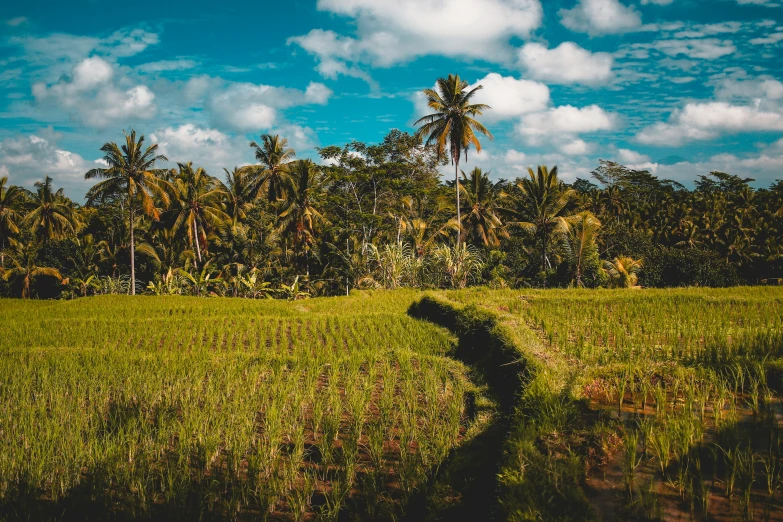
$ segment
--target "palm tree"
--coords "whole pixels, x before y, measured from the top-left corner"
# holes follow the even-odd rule
[[[46,176],[43,182],[35,182],[36,191],[30,194],[29,211],[24,220],[25,224],[31,227],[34,234],[45,242],[61,239],[74,232],[77,219],[72,203],[65,195],[62,188],[54,192],[52,185],[52,178]]]
[[[572,264],[574,267],[574,277],[573,284],[578,287],[584,287],[582,279],[586,263],[592,258],[597,260],[598,256],[596,242],[598,231],[601,227],[601,223],[590,211],[585,211],[576,215],[571,218],[570,229],[568,237],[568,243]]]
[[[292,239],[295,251],[300,255],[303,251],[308,258],[307,267],[309,275],[309,255],[314,239],[315,225],[319,222],[328,222],[316,207],[324,189],[325,178],[320,168],[310,160],[298,160],[292,164],[290,169],[291,181],[288,191],[290,195],[285,207],[279,216],[281,220],[280,233]]]
[[[470,145],[474,146],[477,152],[481,152],[481,145],[476,134],[478,132],[493,140],[492,134],[480,123],[473,118],[491,107],[484,104],[471,104],[471,99],[478,90],[482,89],[481,84],[468,91],[468,84],[457,75],[450,75],[446,78],[439,78],[436,83],[436,89],[425,89],[423,92],[427,99],[428,107],[436,112],[416,120],[415,125],[422,125],[416,134],[427,136],[426,145],[435,143],[438,159],[445,155],[447,149],[455,168],[455,175],[457,207],[457,223],[461,225],[459,178],[459,163],[463,152],[466,160]],[[457,244],[460,244],[461,230],[458,234]]]
[[[85,174],[85,179],[104,178],[87,192],[87,201],[89,205],[100,199],[113,196],[124,197],[127,206],[130,237],[131,295],[135,295],[135,256],[134,223],[137,210],[148,216],[158,219],[161,211],[155,205],[154,195],[165,205],[169,204],[165,189],[166,182],[157,176],[153,169],[157,161],[167,161],[166,157],[157,153],[158,145],[154,144],[144,148],[144,134],[136,140],[136,133],[133,129],[130,134],[125,133],[125,144],[120,147],[114,142],[106,142],[101,149],[105,153],[104,160],[108,164],[106,168],[93,169]]]
[[[0,269],[4,268],[5,251],[7,244],[11,237],[19,232],[19,227],[20,215],[18,210],[22,205],[24,201],[25,193],[20,187],[12,185],[6,186],[9,178],[5,176],[0,178]]]
[[[253,182],[249,172],[245,169],[235,167],[231,173],[225,168],[226,178],[226,183],[222,184],[223,191],[227,200],[230,214],[235,225],[246,217],[246,213],[251,207],[253,187]]]
[[[508,225],[520,228],[531,233],[538,238],[541,246],[541,269],[544,287],[546,285],[547,248],[553,235],[568,232],[569,224],[567,219],[570,215],[572,203],[577,199],[577,192],[558,179],[558,171],[556,166],[550,170],[545,166],[539,166],[535,172],[528,167],[528,177],[517,181],[514,192],[506,197],[511,201],[511,207],[506,210],[513,220]]]
[[[202,262],[202,243],[207,250],[207,232],[217,227],[222,223],[232,220],[223,210],[222,202],[226,194],[223,184],[218,180],[208,175],[203,168],[194,169],[191,163],[183,164],[178,164],[179,171],[173,179],[172,183],[171,208],[167,211],[164,221],[173,223],[171,228],[175,231],[185,230],[188,243],[196,251],[198,262]]]
[[[56,268],[43,267],[37,266],[37,258],[39,247],[39,243],[35,241],[17,242],[14,249],[8,256],[9,260],[11,261],[12,267],[8,269],[2,270],[3,278],[7,281],[14,279],[21,284],[21,298],[30,298],[32,281],[41,276],[46,276],[53,277],[60,281],[64,278]]]
[[[496,212],[496,205],[499,193],[497,184],[493,184],[489,178],[489,173],[483,173],[481,169],[477,167],[471,171],[469,176],[462,172],[462,182],[459,187],[463,197],[463,207],[466,211],[462,219],[466,226],[460,228],[468,234],[472,234],[485,246],[496,246],[500,244],[499,236],[507,237],[507,232],[502,227],[502,223]]]
[[[610,286],[617,288],[632,288],[636,286],[638,281],[638,274],[642,268],[642,260],[637,260],[624,256],[620,256],[611,261],[604,261],[604,269],[609,279]]]
[[[268,201],[271,203],[283,198],[285,194],[286,188],[289,183],[288,165],[295,157],[295,150],[288,147],[288,140],[277,135],[266,134],[261,136],[262,141],[260,145],[254,141],[250,142],[250,147],[255,149],[255,158],[261,165],[261,171],[256,167],[249,167],[257,172],[256,189],[259,194],[262,189],[266,188]]]

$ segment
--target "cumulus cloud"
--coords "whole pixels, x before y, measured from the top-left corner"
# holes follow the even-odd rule
[[[472,102],[489,105],[491,108],[485,111],[482,116],[482,121],[496,122],[519,117],[525,114],[541,111],[548,107],[550,100],[550,90],[545,84],[529,80],[517,79],[511,76],[503,76],[497,73],[491,73],[469,85],[470,90],[481,84],[482,88],[473,95]],[[425,97],[421,91],[417,91],[412,98],[417,118],[431,113]]]
[[[496,73],[491,73],[473,84],[469,88],[481,85],[482,89],[476,92],[473,98],[475,103],[482,103],[488,105],[492,108],[484,113],[484,117],[488,120],[501,120],[518,117],[529,113],[543,110],[549,105],[550,97],[549,88],[544,84],[533,81],[514,78],[510,76],[506,77]]]
[[[155,96],[146,85],[129,85],[127,79],[116,79],[114,66],[100,57],[91,57],[78,62],[73,68],[70,76],[65,76],[51,86],[41,82],[33,85],[33,93],[38,104],[52,104],[64,110],[80,120],[88,126],[103,127],[130,119],[148,119],[156,113]]]
[[[650,157],[632,150],[620,148],[617,152],[620,162],[627,165],[634,164],[639,164],[646,163],[650,161]]]
[[[708,102],[706,103],[689,103],[684,108],[675,110],[667,122],[660,122],[641,130],[636,136],[636,140],[644,144],[678,146],[690,141],[714,139],[724,133],[734,133],[760,131],[783,131],[783,115],[776,111],[766,111],[754,106],[745,106],[735,105],[725,102]]]
[[[602,52],[592,53],[572,42],[565,42],[550,50],[544,45],[536,43],[525,44],[519,51],[518,58],[521,66],[531,78],[561,84],[570,84],[575,83],[592,85],[606,82],[612,78],[613,58],[611,54]]]
[[[192,161],[195,165],[204,167],[212,176],[219,176],[223,168],[232,168],[235,162],[250,161],[251,157],[244,137],[236,138],[212,128],[202,127],[190,123],[175,127],[166,127],[155,130],[149,137],[151,143],[158,143],[160,153],[168,157],[170,166],[180,162]]]
[[[526,139],[529,144],[538,144],[554,140],[559,141],[563,144],[574,141],[577,135],[616,129],[619,123],[616,116],[605,111],[597,105],[593,105],[581,108],[565,105],[544,111],[523,116],[516,130]],[[577,150],[575,145],[572,150]]]
[[[76,153],[59,148],[56,143],[60,136],[49,129],[45,129],[34,134],[6,139],[0,142],[0,171],[9,176],[11,183],[31,187],[35,181],[40,181],[47,175],[53,177],[56,186],[63,186],[72,197],[80,197],[89,186],[89,182],[85,182],[84,175],[88,170],[95,167],[95,163],[86,160]]]
[[[583,155],[589,152],[592,148],[583,140],[578,138],[571,141],[560,146],[560,151],[564,154],[571,156],[578,155]]]
[[[363,0],[318,0],[318,9],[355,19],[357,28],[357,36],[346,36],[317,28],[304,35],[290,38],[289,43],[298,45],[318,59],[317,69],[323,76],[332,78],[339,74],[369,79],[360,68],[360,64],[386,67],[421,56],[433,54],[484,59],[488,56],[511,57],[507,42],[510,37],[526,37],[541,24],[543,13],[539,0],[397,0],[391,1]]]
[[[783,83],[772,78],[748,79],[743,80],[731,78],[727,78],[717,82],[715,90],[715,95],[718,99],[725,100],[751,100],[760,106],[767,105],[771,102],[775,103],[779,100],[783,100]]]
[[[559,13],[562,25],[576,32],[586,33],[591,35],[620,34],[636,30],[640,28],[642,24],[641,14],[632,6],[627,6],[616,0],[581,0],[571,9],[561,9]]]
[[[210,85],[222,80],[198,78],[195,91],[204,87],[204,91],[198,91],[194,96],[202,94],[207,96],[206,106],[214,122],[229,129],[244,131],[268,130],[278,122],[278,110],[295,106],[313,104],[322,105],[327,103],[332,93],[325,85],[313,82],[309,84],[305,91],[290,88],[265,85],[261,84],[227,82],[218,90],[210,93]]]

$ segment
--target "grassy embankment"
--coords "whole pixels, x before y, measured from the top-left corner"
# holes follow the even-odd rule
[[[636,519],[782,519],[781,484],[781,369],[783,365],[783,290],[770,288],[738,288],[722,290],[696,289],[647,291],[490,291],[479,289],[433,294],[415,307],[425,316],[474,341],[467,356],[489,371],[488,382],[499,392],[517,398],[509,424],[498,488],[503,517],[513,520]],[[522,372],[516,394],[506,389],[510,365]]]

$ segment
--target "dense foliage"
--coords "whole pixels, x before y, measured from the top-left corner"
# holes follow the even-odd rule
[[[783,275],[783,180],[764,190],[752,187],[753,179],[717,172],[698,176],[693,189],[603,160],[590,180],[580,179],[569,185],[559,179],[556,167],[531,170],[518,179],[493,182],[481,169],[461,173],[460,183],[440,181],[448,156],[437,144],[427,145],[421,136],[393,130],[377,145],[356,142],[317,149],[321,163],[298,159],[283,137],[266,135],[252,144],[258,164],[235,168],[220,176],[188,163],[171,170],[161,169],[157,148],[131,132],[120,146],[109,142],[102,148],[107,166],[86,173],[98,183],[87,193],[85,205],[72,201],[48,177],[29,191],[0,178],[0,294],[18,297],[71,297],[104,293],[147,293],[294,298],[309,295],[335,295],[353,288],[441,287],[456,288],[477,284],[504,287],[720,286],[779,283]],[[458,221],[454,189],[461,197]]]

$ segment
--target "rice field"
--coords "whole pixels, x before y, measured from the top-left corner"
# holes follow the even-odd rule
[[[477,392],[464,365],[446,356],[456,341],[447,331],[405,315],[414,293],[403,291],[291,302],[185,298],[108,296],[64,302],[1,301],[0,346],[0,519],[259,519],[284,520],[393,519],[404,513],[407,501],[471,431],[472,422],[465,411],[466,397]]]
[[[738,288],[719,290],[699,289],[623,291],[480,292],[472,289],[447,296],[464,304],[476,304],[497,313],[512,329],[530,331],[538,341],[527,346],[527,351],[543,365],[520,402],[519,442],[527,438],[539,444],[538,454],[566,485],[573,479],[572,514],[584,507],[583,518],[629,520],[783,520],[783,406],[780,399],[783,362],[783,290],[776,288]],[[505,471],[512,474],[524,466],[528,479],[535,481],[530,463],[536,461],[525,455],[517,460],[511,458]],[[542,510],[553,518],[557,509],[545,506]]]
[[[503,520],[783,520],[783,288],[726,289],[529,291],[470,289],[432,294],[456,311],[453,333],[408,310],[425,295],[414,291],[357,292],[348,297],[293,301],[108,296],[59,302],[0,301],[0,520],[200,519],[205,520],[414,520],[472,520],[485,514]],[[508,376],[522,376],[514,386],[505,386]]]

